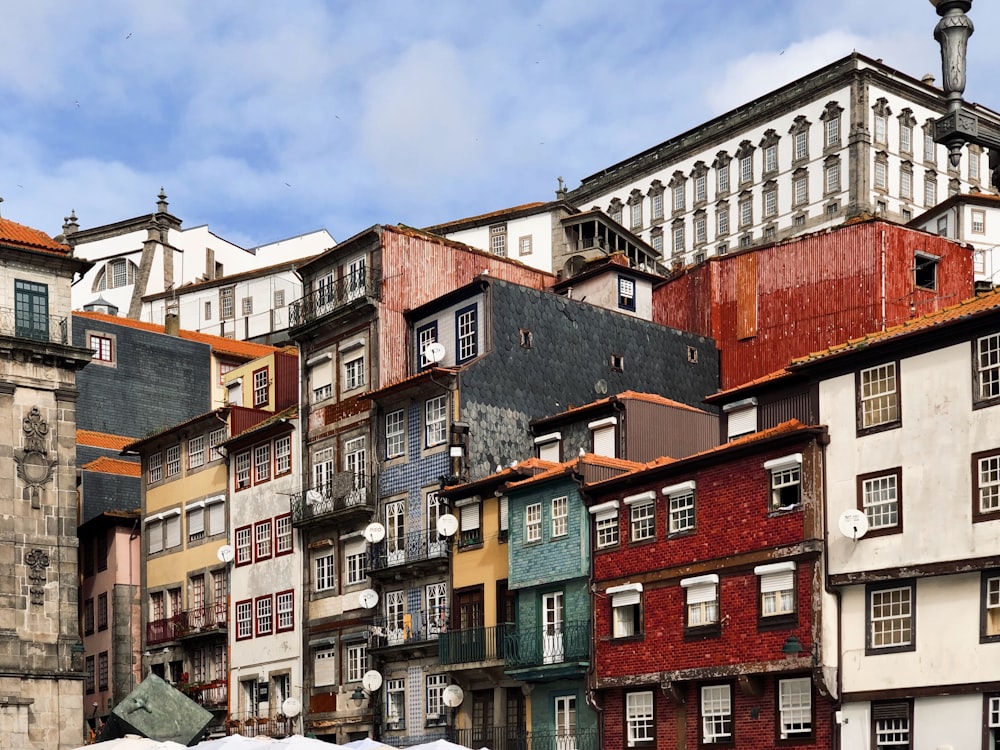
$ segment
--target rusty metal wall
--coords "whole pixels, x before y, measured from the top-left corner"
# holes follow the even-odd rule
[[[653,403],[636,399],[628,399],[625,425],[626,457],[631,461],[647,462],[663,456],[679,458],[714,447],[719,443],[719,434],[718,418],[714,415],[688,409]]]

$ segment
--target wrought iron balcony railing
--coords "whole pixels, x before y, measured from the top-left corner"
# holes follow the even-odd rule
[[[477,728],[452,730],[453,740],[462,746],[495,750],[599,750],[600,746],[597,730],[576,730],[572,732],[539,731],[527,732],[513,727],[485,727]]]
[[[304,325],[360,300],[378,300],[381,295],[381,272],[373,268],[359,274],[351,274],[332,283],[322,285],[316,290],[291,303],[289,307],[289,327],[293,328]]]
[[[398,617],[375,616],[369,631],[369,648],[380,648],[436,640],[447,630],[448,620],[448,612],[446,607],[441,607],[431,611],[422,610],[407,613]]]
[[[38,341],[63,344],[69,344],[69,322],[68,318],[36,313],[32,314],[17,311],[11,308],[0,308],[0,335],[10,336]]]
[[[370,571],[375,572],[402,565],[429,560],[447,560],[449,539],[441,536],[435,531],[417,531],[388,537],[371,548],[369,559]]]
[[[262,737],[283,738],[294,733],[294,721],[279,714],[270,717],[264,716],[257,716],[246,713],[231,713],[226,723],[226,735],[239,734],[248,737]]]
[[[316,485],[293,497],[291,503],[292,522],[295,526],[348,513],[374,511],[377,498],[377,479],[374,475],[368,476],[357,475],[350,471],[335,473],[328,482]]]
[[[146,644],[151,645],[177,639],[197,633],[227,629],[227,606],[225,602],[219,602],[192,609],[183,611],[169,617],[153,620],[147,623],[146,634]]]
[[[457,665],[505,659],[505,650],[507,643],[506,634],[515,628],[512,624],[505,623],[494,626],[471,628],[442,632],[439,636],[439,659],[441,664]]]
[[[529,667],[553,665],[569,662],[585,661],[589,659],[590,647],[591,625],[590,621],[568,621],[562,623],[560,627],[535,630],[522,627],[509,629],[505,637],[504,653],[508,667]]]
[[[179,613],[172,616],[149,621],[146,628],[146,644],[151,645],[178,639],[186,630],[184,613]]]

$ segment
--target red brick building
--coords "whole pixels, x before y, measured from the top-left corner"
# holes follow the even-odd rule
[[[833,671],[824,669],[824,639],[836,653],[836,632],[823,633],[821,609],[835,605],[823,587],[822,464],[826,430],[793,421],[680,460],[661,459],[638,471],[586,486],[586,498],[591,519],[595,634],[595,661],[588,688],[602,714],[602,749],[637,747],[696,748],[707,743],[758,749],[789,745],[801,748],[830,748],[836,707],[831,695]]]
[[[879,220],[868,220],[754,249],[716,257],[673,276],[653,291],[653,321],[713,338],[719,347],[722,389],[732,388],[781,368],[794,358],[892,326],[951,305],[974,294],[972,250],[949,239]]]

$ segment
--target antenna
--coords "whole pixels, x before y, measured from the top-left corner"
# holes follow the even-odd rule
[[[436,526],[438,534],[445,537],[451,537],[457,532],[459,524],[458,519],[453,514],[444,514],[438,518]]]
[[[439,342],[434,341],[427,344],[422,351],[422,356],[425,362],[438,364],[444,357],[446,353],[445,347]]]
[[[363,536],[368,542],[374,544],[381,542],[385,538],[386,534],[385,526],[377,522],[372,522],[364,529]]]
[[[863,537],[869,529],[869,523],[865,513],[856,509],[848,509],[841,514],[838,520],[838,526],[842,535],[856,542]]]

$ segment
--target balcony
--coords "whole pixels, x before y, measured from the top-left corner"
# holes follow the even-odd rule
[[[597,750],[601,747],[596,730],[578,730],[572,733],[562,733],[538,731],[528,732],[512,727],[486,727],[478,728],[453,730],[451,739],[461,745],[477,748],[487,748],[491,750]]]
[[[67,318],[48,315],[47,313],[26,314],[23,312],[19,313],[11,308],[0,308],[0,335],[29,339],[42,342],[61,344],[69,344],[69,322]]]
[[[375,649],[418,645],[436,641],[447,629],[448,616],[447,609],[442,607],[438,610],[430,612],[422,611],[411,612],[399,617],[376,616],[373,620],[369,632],[369,649]]]
[[[343,311],[372,302],[381,298],[381,272],[372,268],[365,273],[352,274],[331,284],[324,284],[318,289],[289,304],[289,327],[293,329],[316,321],[335,312]]]
[[[508,632],[514,633],[514,625],[507,623],[494,626],[473,628],[442,632],[439,636],[439,660],[442,665],[453,665],[474,664],[487,661],[504,661]]]
[[[313,487],[292,498],[291,503],[292,522],[294,526],[300,526],[316,522],[334,520],[344,520],[354,516],[369,516],[375,509],[377,497],[377,481],[375,476],[359,476],[350,471],[335,473],[328,482]]]
[[[369,563],[369,573],[374,577],[385,577],[402,572],[400,568],[404,565],[407,576],[423,574],[432,570],[447,570],[449,538],[441,536],[435,531],[416,531],[386,539],[371,547]]]
[[[224,601],[177,613],[171,617],[154,620],[147,623],[146,634],[146,644],[151,645],[203,634],[225,631],[227,627],[227,606]]]
[[[210,709],[227,708],[227,685],[225,679],[221,678],[207,682],[194,682],[176,685],[177,689],[204,707]]]
[[[508,630],[505,635],[504,652],[509,671],[521,669],[542,668],[546,670],[558,668],[562,665],[575,666],[582,662],[589,662],[591,629],[592,625],[590,621],[566,621],[558,628],[541,631],[521,627]]]
[[[293,734],[294,720],[285,717],[280,714],[270,717],[258,716],[246,713],[232,713],[226,723],[226,735],[240,734],[246,737],[263,737],[282,738]]]

